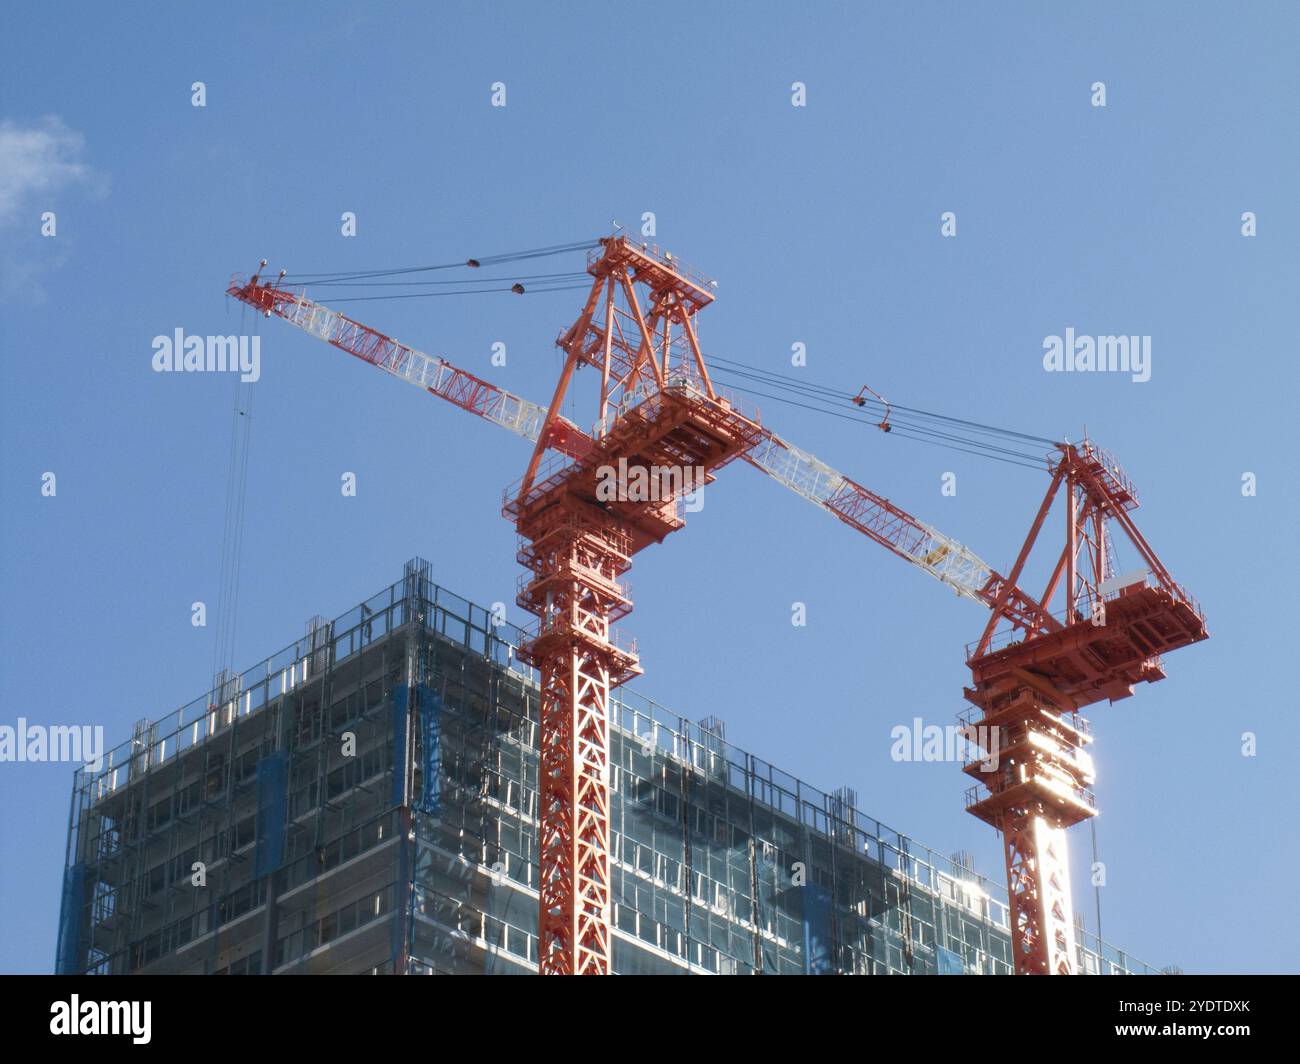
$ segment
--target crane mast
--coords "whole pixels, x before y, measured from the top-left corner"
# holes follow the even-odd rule
[[[503,514],[514,521],[521,540],[520,561],[530,569],[516,601],[538,619],[519,655],[541,674],[539,774],[539,966],[542,974],[609,974],[611,964],[609,838],[609,702],[611,690],[641,671],[634,645],[615,639],[610,624],[633,608],[621,580],[634,554],[683,526],[676,510],[687,472],[702,483],[759,442],[760,426],[714,390],[699,348],[693,317],[714,299],[707,287],[668,256],[620,236],[602,241],[588,265],[594,280],[580,317],[558,342],[567,357],[538,442],[522,481],[506,493]],[[588,455],[543,471],[544,443],[578,368],[585,365],[600,372],[595,443]],[[632,469],[647,473],[640,483],[661,487],[649,492],[630,490]],[[602,488],[616,469],[620,480],[612,493]]]
[[[966,656],[973,683],[963,691],[972,708],[958,717],[974,746],[997,746],[968,759],[967,810],[1003,834],[1016,974],[1072,974],[1077,970],[1065,829],[1095,815],[1091,734],[1079,710],[1102,699],[1126,699],[1136,683],[1164,679],[1160,655],[1209,637],[1200,607],[1173,579],[1133,523],[1138,493],[1111,455],[1089,441],[1057,445],[1049,487],[1009,575],[1004,577],[964,546],[767,429],[715,389],[700,349],[694,316],[713,301],[712,285],[666,253],[622,236],[602,239],[587,260],[593,281],[578,320],[556,341],[566,358],[550,404],[546,409],[255,274],[231,280],[227,294],[535,444],[525,474],[503,494],[503,515],[515,523],[524,567],[516,602],[537,617],[517,653],[540,673],[538,811],[539,969],[542,974],[608,974],[611,968],[609,735],[611,691],[641,671],[635,643],[618,636],[612,625],[633,609],[623,579],[636,553],[682,527],[678,500],[737,457],[967,598],[991,609],[991,617]],[[1064,543],[1038,599],[1021,589],[1025,568],[1058,496],[1064,499]],[[559,414],[580,367],[600,375],[594,426],[590,434]],[[1136,548],[1145,568],[1119,577],[1113,573],[1112,526]],[[1059,591],[1063,609],[1050,610]]]

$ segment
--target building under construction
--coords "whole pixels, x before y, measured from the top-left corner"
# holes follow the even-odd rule
[[[462,973],[521,974],[538,971],[537,794],[540,696],[537,671],[517,658],[526,633],[432,583],[428,564],[408,562],[403,579],[333,621],[312,619],[302,639],[161,721],[141,721],[130,740],[75,776],[56,964],[59,973],[125,974]],[[968,861],[938,855],[859,811],[852,790],[823,793],[726,742],[719,721],[689,722],[625,688],[611,700],[610,745],[611,966],[615,973],[922,974],[1011,973],[1013,964],[1006,889],[972,872]],[[1076,927],[1078,971],[1104,974],[1153,974],[1153,970]]]

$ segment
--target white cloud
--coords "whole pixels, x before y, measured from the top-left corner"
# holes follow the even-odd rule
[[[93,187],[99,184],[96,174],[83,159],[84,139],[81,134],[69,128],[57,117],[49,116],[30,126],[23,126],[11,120],[0,121],[0,229],[18,224],[28,211],[34,212],[30,222],[37,226],[39,211],[54,208],[53,196],[65,189],[80,185]]]

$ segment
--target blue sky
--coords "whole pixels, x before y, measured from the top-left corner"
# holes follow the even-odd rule
[[[655,212],[658,242],[720,280],[717,302],[700,317],[704,350],[854,392],[865,381],[895,401],[1052,437],[1089,433],[1117,453],[1143,494],[1138,526],[1207,611],[1212,640],[1170,656],[1168,680],[1089,712],[1096,736],[1104,936],[1146,961],[1200,971],[1297,970],[1294,636],[1296,501],[1289,432],[1295,421],[1300,149],[1300,23],[1291,4],[1213,5],[718,5],[567,5],[562,12],[507,5],[162,7],[142,16],[52,5],[10,13],[0,52],[0,535],[0,722],[103,723],[110,745],[207,690],[217,627],[191,627],[190,602],[217,600],[233,385],[226,377],[151,371],[155,334],[237,332],[241,313],[222,296],[228,277],[263,258],[297,272],[405,266],[578,240]],[[645,693],[692,718],[723,717],[731,740],[825,789],[851,784],[869,812],[939,851],[973,850],[980,872],[1001,879],[1001,844],[961,808],[965,779],[954,765],[891,762],[889,728],[917,716],[947,724],[962,706],[964,644],[978,636],[984,613],[756,473],[727,468],[685,531],[637,557],[631,578]],[[409,556],[430,558],[438,582],[478,602],[514,599],[514,531],[499,515],[501,489],[522,473],[528,446],[274,321],[263,323],[234,664],[241,669],[297,637],[311,614],[335,615],[395,579]],[[960,540],[1005,572],[1027,530],[1047,477],[760,400],[765,423]],[[356,317],[543,403],[559,365],[553,338],[578,315],[580,293],[355,303]],[[71,766],[0,764],[0,971],[52,968]],[[1042,339],[1065,331],[1151,335],[1152,379],[1043,372]],[[1077,904],[1095,931],[1085,829],[1072,834]],[[957,237],[940,237],[941,212],[957,213]],[[359,235],[341,237],[339,216],[355,210]],[[341,472],[357,473],[357,497],[340,496]],[[789,368],[793,342],[807,345],[807,368]],[[192,82],[207,83],[207,107],[191,107]],[[41,237],[41,212],[56,212],[57,236]],[[1242,212],[1256,212],[1258,236],[1241,236]],[[43,472],[57,473],[58,496],[41,497]],[[1107,107],[1089,105],[1093,82],[1106,83]],[[1244,731],[1258,735],[1258,756],[1240,755]],[[807,107],[790,106],[794,81],[807,84]],[[789,624],[794,601],[807,604],[807,627]],[[940,495],[942,473],[957,473],[957,496]],[[496,81],[507,84],[507,107],[489,105]],[[496,341],[507,344],[507,366],[489,364]],[[1242,497],[1242,473],[1256,474],[1258,494]]]

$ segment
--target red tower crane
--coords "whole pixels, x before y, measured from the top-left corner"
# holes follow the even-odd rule
[[[1209,637],[1197,601],[1174,581],[1131,519],[1138,494],[1113,457],[1090,441],[1058,445],[1048,490],[1008,578],[993,570],[966,549],[810,455],[765,431],[763,444],[745,456],[749,462],[849,525],[992,611],[980,639],[967,649],[974,684],[963,693],[979,712],[964,712],[959,719],[973,746],[997,744],[969,758],[964,770],[980,782],[966,792],[967,811],[995,827],[1003,836],[1016,974],[1073,974],[1077,969],[1065,828],[1094,816],[1092,760],[1083,747],[1093,740],[1078,711],[1093,702],[1129,698],[1135,684],[1165,678],[1160,655]],[[1044,592],[1036,599],[1018,587],[1028,560],[1061,488],[1065,488],[1065,538]],[[1122,575],[1113,573],[1112,524],[1137,551],[1145,567]],[[1058,591],[1064,602],[1059,614],[1049,609]]]
[[[999,738],[996,768],[974,761],[965,770],[981,782],[967,792],[967,810],[1003,833],[1015,966],[1018,974],[1073,974],[1077,971],[1065,828],[1096,815],[1090,787],[1094,777],[1091,758],[1083,748],[1091,739],[1077,711],[1094,702],[1129,698],[1136,684],[1165,678],[1160,655],[1209,637],[1203,614],[1194,599],[1174,581],[1138,530],[1129,513],[1138,506],[1136,491],[1112,456],[1087,440],[1080,445],[1060,444],[1049,488],[1007,580],[991,579],[982,591],[993,613],[968,658],[974,684],[963,693],[982,715],[963,722],[977,729],[996,729]],[[1065,539],[1047,584],[1031,616],[1012,603],[1013,594],[1058,493],[1064,488]],[[1118,575],[1113,572],[1110,527],[1117,527],[1139,554],[1145,568]],[[1060,614],[1048,612],[1057,591],[1063,594]],[[1006,621],[1005,641],[998,645],[998,627]]]
[[[556,341],[567,356],[550,405],[545,409],[257,275],[233,279],[226,293],[536,444],[523,479],[505,493],[503,511],[520,534],[519,561],[530,570],[520,582],[518,604],[538,617],[518,655],[541,673],[539,780],[539,970],[544,974],[602,974],[610,972],[609,773],[609,692],[641,671],[634,644],[617,637],[611,625],[633,608],[621,579],[635,553],[682,527],[677,502],[696,484],[711,482],[717,470],[738,457],[968,598],[993,610],[980,640],[967,650],[974,683],[964,694],[975,708],[960,718],[975,742],[997,730],[997,762],[973,757],[965,769],[983,784],[967,791],[968,810],[1003,833],[1016,973],[1069,974],[1076,970],[1065,829],[1093,815],[1088,729],[1077,710],[1098,700],[1127,698],[1137,682],[1164,678],[1159,655],[1208,637],[1199,607],[1170,576],[1132,522],[1137,495],[1113,458],[1090,442],[1058,445],[1047,493],[1008,578],[999,574],[964,546],[769,431],[714,389],[700,347],[693,318],[713,300],[712,285],[660,250],[624,237],[603,238],[588,258],[592,284],[578,320]],[[1065,487],[1065,541],[1045,591],[1036,599],[1017,586],[1060,488]],[[589,434],[558,413],[581,366],[600,372],[596,422]],[[1113,574],[1109,529],[1114,523],[1136,548],[1146,568],[1123,576]],[[1059,615],[1048,610],[1058,590],[1064,601]]]
[[[636,553],[684,526],[677,512],[680,497],[760,442],[760,425],[714,389],[700,350],[693,317],[714,300],[709,284],[657,249],[617,237],[602,240],[589,259],[592,286],[580,317],[558,342],[568,356],[547,412],[501,389],[255,275],[248,281],[233,279],[227,293],[461,407],[537,442],[525,475],[505,496],[503,513],[514,522],[521,538],[519,559],[531,572],[520,584],[517,602],[538,618],[518,656],[539,670],[541,680],[539,776],[539,967],[542,974],[606,974],[610,971],[609,778],[609,691],[641,672],[634,644],[617,638],[611,625],[633,608],[620,579]],[[577,369],[585,364],[601,373],[595,433],[588,435],[558,414]],[[547,450],[559,452],[552,466],[541,466]]]

